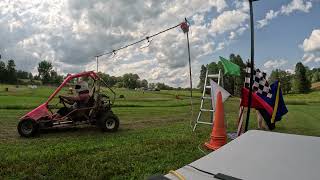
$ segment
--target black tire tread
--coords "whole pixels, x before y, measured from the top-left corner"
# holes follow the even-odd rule
[[[100,113],[99,117],[98,115],[97,123],[98,127],[104,132],[116,132],[118,130],[119,126],[120,122],[119,124],[119,118],[111,111],[107,111],[109,112],[104,112]],[[116,122],[115,128],[111,129],[107,129],[105,126],[105,121],[110,118],[113,118]]]
[[[28,138],[31,137],[36,136],[34,135],[38,132],[39,128],[38,124],[34,121],[31,119],[24,119],[26,120],[21,120],[18,124],[17,128],[18,132],[20,135],[20,136]],[[33,127],[34,125],[33,131],[29,134],[24,134],[21,130],[22,123],[26,122],[24,121],[32,121]]]

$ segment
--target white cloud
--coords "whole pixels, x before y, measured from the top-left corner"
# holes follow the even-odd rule
[[[279,59],[281,60],[269,60],[264,63],[264,67],[267,68],[271,68],[273,69],[278,68],[288,63],[288,61],[283,59]]]
[[[231,31],[229,34],[227,42],[226,40],[224,44],[227,45],[231,44],[231,41],[236,39],[237,37],[241,36],[244,32],[244,31],[248,29],[248,25],[246,24],[236,30],[235,31]]]
[[[280,15],[288,15],[296,11],[301,11],[307,13],[309,12],[312,7],[312,3],[311,1],[299,0],[292,0],[289,4],[285,5],[282,5],[280,10],[277,11],[271,10],[266,14],[265,18],[257,21],[258,23],[258,28],[260,28],[264,27],[269,24],[270,21]]]
[[[233,11],[224,0],[192,0],[188,1],[168,0],[164,1],[142,0],[137,0],[133,3],[129,3],[125,0],[94,0],[90,1],[80,0],[46,0],[40,1],[18,0],[14,1],[8,0],[1,0],[0,5],[0,39],[5,43],[0,43],[0,49],[3,59],[14,58],[18,68],[29,71],[36,72],[37,63],[42,60],[47,60],[52,62],[59,73],[74,73],[85,70],[95,70],[94,55],[117,48],[179,23],[186,17],[194,22],[191,27],[190,35],[191,55],[193,67],[194,81],[197,85],[200,65],[206,63],[207,57],[215,51],[223,49],[229,44],[228,39],[234,39],[242,34],[248,27],[246,23],[248,19],[248,4],[243,2],[237,4]],[[174,86],[188,86],[188,60],[185,34],[178,28],[162,35],[155,37],[148,48],[140,49],[139,45],[117,52],[115,58],[101,57],[99,67],[104,72],[113,75],[121,75],[128,72],[136,73],[150,81],[161,81]],[[205,16],[216,11],[218,15],[212,20]],[[227,40],[219,43],[218,38]]]
[[[312,3],[311,1],[297,0],[293,0],[287,5],[283,5],[281,8],[281,13],[288,15],[294,11],[296,11],[309,12],[309,11],[312,7]]]
[[[226,44],[225,42],[220,42],[217,47],[216,50],[217,51],[224,49],[224,48]]]
[[[240,10],[233,10],[229,11],[225,11],[218,16],[217,18],[212,20],[211,25],[211,32],[216,34],[216,33],[220,34],[225,32],[228,31],[237,29],[240,27],[244,26],[245,22],[249,17],[250,16],[246,13]]]
[[[257,21],[259,23],[258,28],[261,28],[265,26],[269,23],[269,21],[277,17],[279,13],[278,11],[274,12],[276,11],[270,10],[266,15],[264,19]]]
[[[237,31],[237,33],[238,35],[242,35],[247,28],[248,30],[248,24],[244,25],[246,26],[240,27]]]
[[[3,0],[0,4],[0,37],[3,43],[0,44],[0,52],[3,59],[14,58],[19,69],[35,72],[35,68],[38,62],[45,59],[52,62],[59,73],[73,73],[89,69],[95,69],[94,55],[117,48],[179,23],[186,17],[196,22],[191,28],[190,40],[192,60],[195,66],[200,66],[199,61],[203,60],[203,56],[212,53],[215,45],[208,31],[209,23],[205,21],[204,15],[211,11],[221,12],[228,6],[225,0],[198,0],[184,1],[172,0],[164,1],[138,0],[133,3],[129,3],[125,0],[115,0],[111,1],[95,0],[90,1],[78,0],[57,0],[37,1],[19,0],[15,1]],[[140,73],[142,77],[156,81],[157,79],[175,86],[185,86],[189,83],[184,80],[188,61],[185,34],[178,28],[153,39],[152,44],[147,48],[140,50],[138,46],[119,51],[113,60],[101,56],[100,65],[102,71],[114,75],[119,75],[127,72]],[[198,71],[198,67],[194,67],[194,73]]]
[[[193,20],[195,25],[200,25],[204,23],[205,21],[205,19],[204,14],[196,14],[192,17],[192,21]]]
[[[320,54],[319,52],[316,52],[312,53],[305,53],[302,58],[303,59],[303,63],[306,64],[312,62],[320,62]]]
[[[207,5],[216,7],[217,11],[220,12],[226,8],[228,6],[225,0],[211,0],[207,1],[204,2],[204,5],[206,5],[206,2],[207,2]],[[202,1],[201,3],[203,3]]]
[[[231,40],[235,39],[236,35],[236,33],[232,31],[231,33],[230,31],[229,39]]]
[[[302,58],[304,63],[315,62],[320,62],[320,29],[317,29],[313,30],[310,36],[304,40],[302,45],[300,47],[303,49],[304,53],[303,58]]]
[[[320,51],[320,29],[316,29],[314,30],[313,30],[309,38],[306,38],[303,43],[303,49],[305,52]]]
[[[246,12],[250,11],[249,10],[249,3],[246,1],[234,1],[235,7],[240,10]]]

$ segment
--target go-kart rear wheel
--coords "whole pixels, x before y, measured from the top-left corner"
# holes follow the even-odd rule
[[[39,128],[38,124],[32,120],[31,119],[28,119],[20,121],[17,127],[19,134],[23,137],[31,137],[35,135]]]
[[[98,122],[97,124],[102,131],[105,132],[114,132],[118,130],[119,125],[119,121],[118,117],[111,112],[107,112],[109,113],[105,113],[101,114],[99,118],[98,117]]]

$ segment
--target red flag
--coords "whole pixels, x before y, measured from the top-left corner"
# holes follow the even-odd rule
[[[265,109],[271,116],[273,112],[273,108],[265,101],[259,96],[255,93],[253,91],[252,96],[251,108],[260,109]],[[248,101],[249,93],[249,89],[245,88],[242,88],[242,93],[240,106],[248,107]]]

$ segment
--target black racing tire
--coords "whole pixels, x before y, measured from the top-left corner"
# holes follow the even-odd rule
[[[39,125],[34,121],[31,119],[27,119],[25,120],[21,120],[18,124],[17,128],[18,132],[21,135],[19,136],[26,137],[32,137],[37,133],[39,129]]]
[[[101,113],[99,117],[98,116],[97,124],[100,129],[104,132],[116,132],[118,130],[119,126],[119,120],[117,116],[115,115],[110,111],[111,112],[107,112]]]

